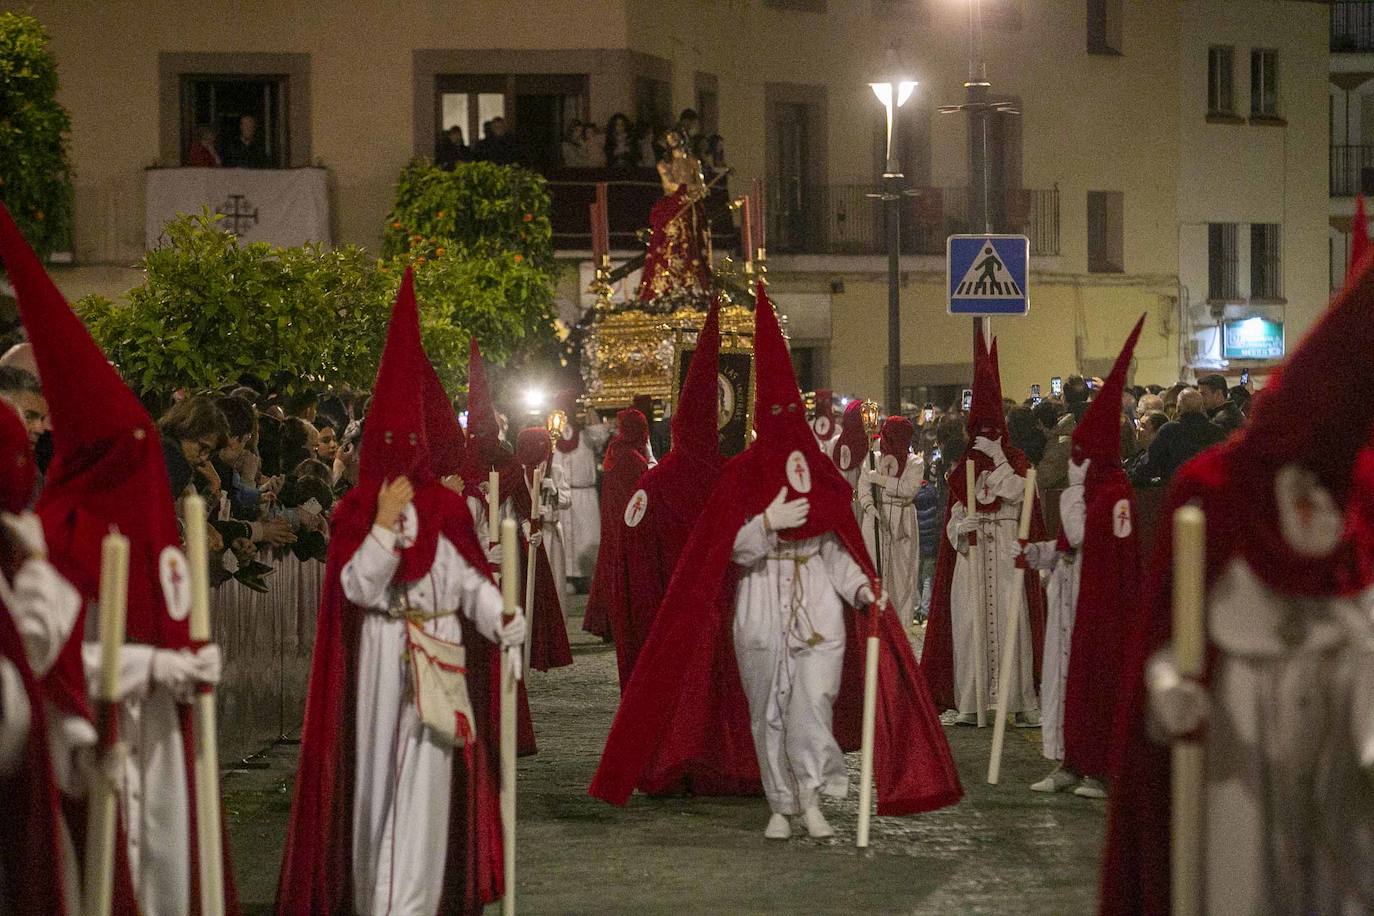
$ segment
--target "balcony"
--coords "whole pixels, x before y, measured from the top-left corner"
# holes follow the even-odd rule
[[[1374,191],[1374,145],[1338,145],[1332,144],[1330,148],[1330,161],[1329,180],[1331,197],[1350,197],[1360,193],[1369,194]]]
[[[883,203],[870,196],[875,188],[868,184],[846,184],[828,186],[789,202],[776,193],[769,193],[769,249],[777,253],[848,255],[879,255],[887,253]],[[901,200],[901,250],[903,254],[943,256],[948,235],[980,230],[983,219],[969,220],[969,188],[917,188],[918,194]],[[1031,255],[1054,256],[1059,254],[1059,211],[1058,188],[1046,189],[1012,189],[993,208],[993,222],[996,232],[1026,234],[1030,239]]]
[[[555,167],[543,171],[551,198],[550,214],[554,247],[559,251],[591,249],[589,207],[594,200],[597,183],[606,183],[610,247],[614,250],[637,250],[645,247],[636,234],[648,228],[650,211],[663,192],[657,172],[654,168],[620,169]],[[711,221],[713,247],[729,249],[738,244],[738,236],[729,211],[728,179],[723,179],[712,187],[705,206]]]
[[[770,190],[768,205],[768,249],[772,254],[881,255],[887,254],[882,201],[867,196],[875,191],[870,184],[839,184],[804,192],[794,206],[786,206],[774,189]],[[644,246],[637,233],[647,229],[650,209],[663,193],[654,169],[624,170],[556,168],[544,172],[552,200],[551,213],[554,246],[560,252],[590,249],[588,208],[599,182],[606,182],[611,249],[636,251]],[[901,200],[901,251],[907,255],[944,256],[946,236],[981,229],[982,219],[969,222],[968,188],[920,188],[918,195]],[[993,221],[997,232],[1027,234],[1033,256],[1059,255],[1059,191],[1054,189],[1013,189],[994,207]],[[714,186],[706,206],[711,222],[713,248],[718,252],[737,250],[739,239],[728,208],[729,193],[723,182]]]
[[[1353,53],[1374,51],[1374,4],[1364,0],[1333,0],[1331,7],[1330,51],[1334,53]]]

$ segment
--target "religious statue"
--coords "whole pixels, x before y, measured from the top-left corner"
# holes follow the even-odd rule
[[[681,133],[673,131],[666,136],[670,155],[657,165],[665,196],[655,204],[650,213],[651,235],[637,298],[642,307],[654,311],[670,311],[684,299],[706,300],[711,290],[709,225],[703,208],[707,193],[699,160],[691,154]]]

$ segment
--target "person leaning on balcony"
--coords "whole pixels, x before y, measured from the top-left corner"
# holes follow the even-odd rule
[[[192,167],[219,167],[224,164],[218,150],[215,129],[210,124],[201,124],[196,129],[196,138],[189,148],[187,166]]]
[[[631,123],[627,116],[617,111],[609,120],[606,127],[604,146],[606,167],[614,169],[639,167],[641,161],[639,146]]]

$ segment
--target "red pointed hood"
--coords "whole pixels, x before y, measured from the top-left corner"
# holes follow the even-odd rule
[[[719,318],[719,301],[713,298],[695,347],[684,383],[672,419],[672,451],[682,450],[709,457],[718,453],[719,441],[717,420],[719,399],[718,358],[720,343]]]
[[[914,436],[914,426],[906,416],[895,415],[885,418],[880,431],[880,444],[881,454],[885,456],[890,455],[896,457],[898,477],[904,472],[910,453],[910,449]]]
[[[747,502],[745,508],[750,517],[764,511],[784,485],[792,498],[805,495],[812,505],[806,526],[782,533],[784,540],[802,540],[838,529],[845,513],[852,522],[852,489],[829,457],[823,453],[805,417],[805,410],[789,354],[774,309],[763,284],[757,284],[754,343],[756,382],[755,424],[756,440],[731,462],[738,464],[746,484]]]
[[[34,491],[38,474],[36,463],[26,427],[17,413],[6,404],[0,403],[0,509],[15,515],[27,508]]]
[[[643,413],[635,408],[627,408],[617,412],[617,426],[616,431],[607,447],[603,460],[603,471],[610,472],[621,462],[628,452],[633,451],[646,458],[649,435],[648,423]]]
[[[1093,463],[1090,470],[1120,466],[1121,408],[1126,379],[1137,342],[1142,331],[1146,316],[1142,315],[1129,335],[1101,389],[1076,425],[1072,437],[1072,458],[1077,463],[1090,458]]]
[[[426,437],[425,376],[433,371],[422,347],[412,271],[407,268],[396,298],[364,428],[360,465],[360,482],[374,486],[401,476],[407,476],[417,489],[434,478]]]
[[[967,425],[969,443],[979,436],[1006,441],[1008,437],[1005,421],[996,338],[989,351],[980,326],[977,337],[974,365],[975,370],[971,405]]]
[[[474,336],[470,343],[468,378],[469,387],[467,433],[467,455],[468,469],[464,476],[484,480],[492,469],[500,469],[510,464],[510,456],[502,446],[499,422],[478,341]]]
[[[51,280],[4,207],[0,205],[0,253],[18,301],[19,311],[39,368],[52,422],[54,453],[37,510],[44,524],[54,565],[90,600],[98,598],[101,538],[116,527],[131,541],[126,633],[131,641],[168,647],[189,645],[184,595],[173,595],[170,603],[178,619],[172,618],[159,573],[159,562],[167,548],[179,549],[180,537],[157,428],[132,391],[125,384]],[[184,558],[168,556],[169,591],[187,587],[184,578],[171,576],[173,562],[185,573]],[[73,689],[80,689],[78,668]]]
[[[846,406],[841,422],[841,430],[831,449],[831,456],[836,465],[843,471],[851,471],[861,466],[868,455],[869,447],[868,437],[862,418],[863,400],[856,398]]]
[[[1369,230],[1363,195],[1357,195],[1355,212],[1351,229],[1351,241],[1349,261],[1347,267],[1346,281],[1347,285],[1355,278],[1370,250]]]
[[[457,420],[452,404],[432,364],[426,359],[422,372],[424,425],[432,472],[437,479],[461,473],[466,460],[466,446],[465,435]]]
[[[532,475],[533,469],[548,462],[552,454],[552,447],[549,433],[543,427],[527,427],[518,434],[515,452],[516,460],[526,470],[527,474]]]
[[[833,389],[818,389],[815,393],[815,408],[811,423],[812,428],[820,439],[827,440],[834,435],[835,419],[835,405]]]

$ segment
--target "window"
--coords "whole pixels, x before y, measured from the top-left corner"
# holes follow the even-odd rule
[[[1208,67],[1208,115],[1234,115],[1233,88],[1233,48],[1226,46],[1213,46],[1209,48]]]
[[[1087,0],[1087,49],[1089,54],[1110,55],[1119,55],[1122,50],[1122,0]]]
[[[1238,225],[1231,223],[1211,223],[1208,227],[1208,300],[1239,300],[1238,277],[1238,247],[1237,243]]]
[[[285,115],[286,77],[281,75],[183,74],[181,80],[180,164],[184,165],[207,165],[217,155],[222,165],[258,168],[282,168],[289,162],[287,121]]]
[[[1252,224],[1250,228],[1250,299],[1282,299],[1281,268],[1280,224]]]
[[[442,139],[450,128],[456,126],[462,129],[463,141],[474,157],[503,163],[516,162],[538,169],[556,165],[560,160],[560,145],[564,132],[571,121],[586,116],[587,76],[573,74],[440,74],[435,77],[434,111],[436,139]],[[505,122],[507,134],[501,140],[489,126],[498,117]]]
[[[1251,53],[1251,117],[1278,117],[1277,100],[1277,51],[1272,49],[1253,49]]]
[[[1088,271],[1095,273],[1119,273],[1124,271],[1123,240],[1123,192],[1089,191],[1087,202],[1088,250]]]

